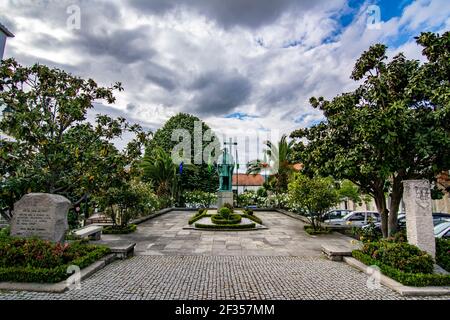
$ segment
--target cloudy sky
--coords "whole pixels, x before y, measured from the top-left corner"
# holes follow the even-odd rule
[[[271,134],[275,136],[319,122],[322,118],[321,114],[309,106],[308,99],[314,95],[329,98],[356,86],[349,78],[354,63],[361,53],[374,43],[382,42],[390,47],[390,55],[402,51],[410,58],[421,59],[420,50],[412,38],[422,31],[443,32],[450,29],[450,6],[447,0],[358,1],[326,0],[132,0],[125,1],[96,0],[0,0],[0,22],[7,26],[17,37],[8,40],[5,57],[14,57],[21,63],[27,65],[39,62],[64,69],[82,77],[91,77],[104,86],[121,81],[125,89],[114,106],[96,105],[96,111],[126,118],[151,130],[157,129],[169,118],[180,111],[198,115],[219,134],[239,137]],[[250,150],[241,142],[242,162],[255,156],[258,150]],[[379,8],[381,20],[377,20],[377,8]],[[80,20],[76,20],[78,8]]]

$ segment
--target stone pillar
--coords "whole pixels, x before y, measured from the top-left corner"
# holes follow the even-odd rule
[[[227,203],[233,206],[234,205],[233,196],[233,192],[231,191],[219,191],[217,195],[218,197],[218,204],[217,202],[218,209],[219,209],[225,205]]]
[[[435,259],[435,245],[434,228],[432,214],[432,205],[430,187],[430,183],[426,180],[406,180],[408,181],[403,181],[404,189],[403,199],[405,204],[406,214],[407,237],[410,244],[414,245],[427,252]]]

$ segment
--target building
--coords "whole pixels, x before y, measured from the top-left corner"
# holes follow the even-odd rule
[[[246,191],[256,191],[264,185],[265,179],[263,175],[259,174],[244,174],[238,173],[240,174],[234,174],[232,179],[233,191],[239,190],[238,191],[238,193],[241,194]]]
[[[14,37],[14,33],[13,35],[5,26],[0,23],[0,58],[3,59],[4,51],[5,51],[6,41],[8,37]]]

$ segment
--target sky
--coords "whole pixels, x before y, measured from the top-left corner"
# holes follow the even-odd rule
[[[8,40],[4,57],[15,57],[22,65],[31,65],[37,62],[64,69],[80,77],[92,78],[105,87],[120,81],[126,91],[116,93],[117,101],[113,106],[100,102],[95,104],[95,112],[90,113],[89,118],[93,119],[96,113],[125,117],[131,122],[139,123],[148,130],[156,131],[172,116],[180,112],[193,114],[201,118],[223,139],[235,138],[239,144],[240,162],[244,163],[257,157],[262,150],[262,142],[267,139],[275,141],[282,135],[302,127],[309,127],[323,120],[322,114],[310,106],[309,101],[312,96],[330,98],[353,89],[358,85],[349,78],[356,59],[374,43],[386,43],[389,47],[389,57],[403,51],[408,58],[423,60],[420,49],[413,39],[423,31],[444,32],[450,29],[450,4],[447,0],[353,1],[333,0],[141,0],[0,0],[0,20],[16,37]]]

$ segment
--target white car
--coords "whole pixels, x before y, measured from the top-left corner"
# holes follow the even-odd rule
[[[361,227],[368,224],[373,221],[373,222],[377,222],[381,220],[380,216],[378,212],[355,211],[348,214],[340,219],[335,219],[325,220],[324,223],[331,225],[345,226],[346,225]]]
[[[434,230],[434,234],[436,238],[450,238],[450,221],[445,221],[447,222],[443,222],[435,226]]]

